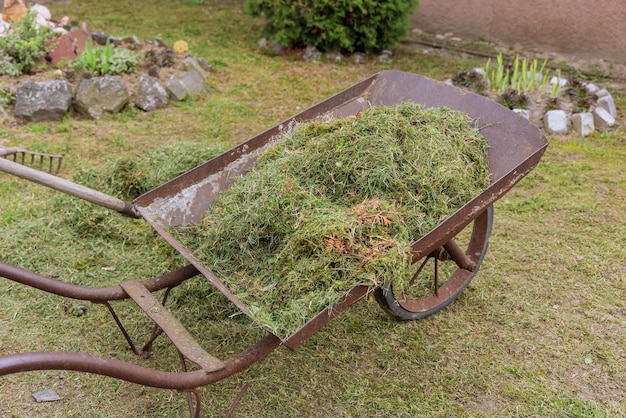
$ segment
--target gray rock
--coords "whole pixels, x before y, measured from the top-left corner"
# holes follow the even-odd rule
[[[352,59],[353,63],[358,64],[362,64],[365,60],[365,54],[360,52],[356,52],[352,54]]]
[[[596,129],[601,130],[606,129],[612,127],[615,123],[615,118],[610,115],[608,111],[600,107],[595,108],[592,113],[593,114],[594,124]]]
[[[15,99],[15,116],[34,122],[43,121],[61,121],[71,105],[72,91],[72,87],[66,80],[50,80],[40,82],[26,81],[17,88]]]
[[[588,94],[593,95],[597,92],[599,91],[599,87],[596,85],[592,83],[586,83],[585,85],[585,89]]]
[[[604,97],[610,95],[609,91],[606,89],[602,89],[598,90],[594,93],[597,99],[598,98]]]
[[[107,41],[113,42],[114,38],[112,36],[103,32],[96,31],[91,34],[93,41],[97,44],[102,45],[106,45]]]
[[[377,60],[379,63],[383,63],[387,64],[392,62],[392,52],[389,50],[385,49],[378,55]]]
[[[613,118],[616,118],[617,114],[615,103],[613,97],[609,94],[598,98],[597,103],[596,101],[597,106],[602,108],[606,110]]]
[[[325,54],[325,58],[329,61],[334,62],[340,62],[343,60],[343,56],[340,52],[336,51],[330,51]]]
[[[581,135],[585,136],[589,134],[595,130],[594,123],[594,118],[592,113],[586,112],[581,113],[577,113],[572,115],[572,123],[573,129]]]
[[[180,78],[190,94],[194,94],[202,92],[206,90],[206,85],[204,77],[199,73],[195,71],[189,71],[181,74]]]
[[[565,111],[561,110],[552,110],[547,112],[544,116],[544,126],[547,132],[552,133],[566,133],[568,130],[567,115]]]
[[[139,86],[136,97],[135,105],[139,108],[145,111],[151,111],[167,107],[168,97],[167,91],[159,83],[157,79],[146,74],[143,74],[140,79]]]
[[[212,66],[205,58],[201,57],[195,59],[197,60],[197,61],[202,69],[203,69],[208,73],[212,70]]]
[[[528,120],[530,120],[531,115],[531,111],[528,109],[522,109],[516,108],[511,110],[513,111],[513,112],[523,117]]]
[[[206,78],[208,74],[208,72],[200,63],[196,58],[189,56],[182,61],[181,66],[184,71],[194,71]]]
[[[166,86],[166,90],[169,98],[173,100],[180,101],[185,100],[189,96],[189,92],[181,79],[172,75]]]
[[[311,45],[310,45],[305,48],[305,50],[302,59],[307,62],[311,62],[318,61],[321,59],[321,53],[315,46]]]
[[[77,86],[74,107],[79,113],[94,119],[98,119],[121,111],[129,101],[129,95],[126,83],[119,76],[106,76],[82,79]]]
[[[201,74],[195,71],[190,71],[182,74],[178,77],[172,76],[166,85],[166,89],[171,99],[180,101],[183,100],[189,96],[206,90],[206,86],[205,81]]]

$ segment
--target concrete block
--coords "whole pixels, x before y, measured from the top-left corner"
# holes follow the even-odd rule
[[[512,109],[514,113],[515,113],[523,117],[528,120],[530,120],[531,115],[531,111],[527,109]]]
[[[568,129],[568,124],[567,115],[565,111],[561,110],[552,110],[547,112],[544,116],[544,126],[546,130],[550,133],[567,133]]]
[[[567,83],[567,79],[558,77],[557,76],[553,76],[550,80],[549,84],[550,83],[552,85],[557,84],[562,87],[564,87]]]
[[[613,97],[610,95],[600,97],[597,101],[597,106],[604,109],[614,118],[616,118],[617,114],[615,103]]]
[[[605,89],[601,89],[595,92],[595,96],[598,98],[604,97],[610,95],[610,93]]]
[[[583,136],[587,135],[595,130],[594,125],[594,118],[592,113],[588,112],[578,113],[572,115],[572,125],[574,130]]]
[[[596,129],[601,130],[606,129],[612,127],[615,123],[615,118],[610,115],[608,111],[600,107],[598,107],[592,112],[594,120],[594,125]]]
[[[592,95],[597,94],[595,93],[599,91],[599,87],[596,85],[592,83],[586,83],[585,85],[585,89],[588,94]]]

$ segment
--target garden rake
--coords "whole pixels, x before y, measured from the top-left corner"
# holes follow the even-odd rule
[[[0,157],[13,160],[13,161],[42,171],[46,171],[51,174],[57,175],[61,167],[62,159],[63,157],[59,155],[42,153],[30,151],[22,148],[16,147],[9,148],[0,146]]]

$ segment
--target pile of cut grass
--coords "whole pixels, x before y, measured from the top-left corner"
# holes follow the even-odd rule
[[[299,129],[268,149],[259,159],[257,166],[227,191],[222,193],[200,223],[177,228],[172,233],[208,268],[214,271],[249,309],[252,318],[281,338],[287,338],[327,306],[331,307],[349,289],[360,284],[375,286],[388,279],[401,288],[411,278],[410,245],[483,190],[489,183],[489,170],[486,163],[487,142],[467,115],[447,108],[424,109],[415,104],[405,103],[395,106],[371,108],[353,117],[303,124]]]

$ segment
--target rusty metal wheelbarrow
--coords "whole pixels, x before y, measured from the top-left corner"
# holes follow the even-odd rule
[[[130,281],[111,288],[94,288],[71,285],[0,261],[0,276],[61,296],[103,304],[108,308],[132,350],[139,355],[149,353],[152,342],[161,333],[166,334],[177,349],[182,359],[182,372],[163,372],[113,359],[72,352],[38,352],[6,355],[0,358],[0,375],[37,370],[61,369],[100,374],[147,386],[188,391],[196,395],[195,404],[189,394],[190,413],[200,415],[200,398],[195,388],[222,380],[261,360],[280,345],[295,349],[318,331],[334,317],[372,291],[383,309],[399,319],[412,320],[426,317],[448,306],[462,293],[476,274],[486,253],[493,220],[493,204],[537,165],[547,146],[547,140],[534,125],[507,109],[479,95],[413,74],[387,70],[371,77],[277,125],[207,162],[139,197],[132,204],[56,177],[0,158],[0,170],[53,188],[114,210],[131,217],[142,218],[189,262],[188,266],[145,281]],[[321,118],[338,118],[353,115],[371,106],[390,105],[408,101],[431,107],[445,106],[464,112],[477,121],[489,143],[488,162],[491,173],[490,186],[412,245],[413,263],[420,263],[413,281],[417,293],[396,294],[390,282],[379,287],[357,286],[348,291],[332,309],[324,309],[288,338],[282,340],[271,333],[252,346],[226,360],[221,360],[206,352],[185,328],[163,305],[170,289],[195,276],[202,275],[244,313],[248,308],[205,266],[186,248],[168,232],[168,228],[198,221],[218,194],[227,188],[255,164],[256,159],[266,146],[294,128],[298,123]],[[151,337],[141,350],[136,348],[109,302],[132,298],[156,324]],[[161,303],[151,293],[167,288],[165,299]],[[196,364],[200,369],[187,371],[186,360]]]

